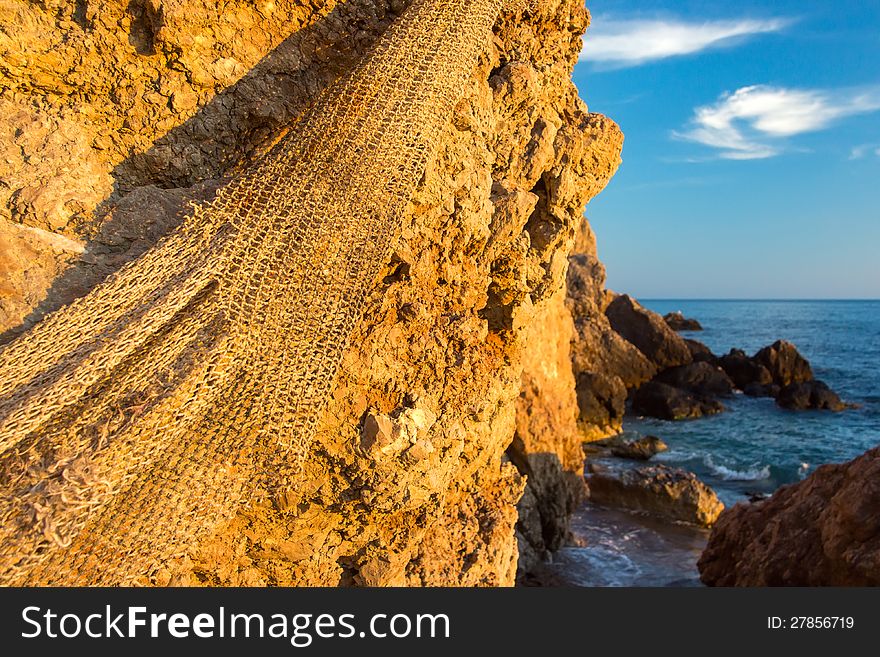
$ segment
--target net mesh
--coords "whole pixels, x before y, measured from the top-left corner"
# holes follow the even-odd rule
[[[213,202],[193,207],[183,225],[91,293],[50,316],[0,352],[0,584],[99,585],[133,583],[192,544],[260,493],[294,485],[341,357],[372,283],[389,257],[408,202],[495,21],[504,0],[415,0],[354,69],[326,89],[264,158],[220,190]]]

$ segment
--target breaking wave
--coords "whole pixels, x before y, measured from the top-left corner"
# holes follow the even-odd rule
[[[744,470],[737,470],[714,462],[710,456],[704,457],[704,463],[714,475],[725,481],[760,481],[770,478],[770,466],[766,465],[754,464],[748,469]]]

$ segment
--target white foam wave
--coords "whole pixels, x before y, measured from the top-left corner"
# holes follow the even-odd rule
[[[665,462],[684,462],[698,459],[702,456],[699,452],[689,451],[679,451],[675,449],[672,449],[668,451],[656,454],[653,458],[654,461]]]
[[[716,464],[708,455],[704,460],[705,465],[711,470],[713,474],[726,481],[758,481],[770,478],[770,467],[766,465],[754,464],[748,469],[744,470],[739,470],[728,467],[722,464]]]

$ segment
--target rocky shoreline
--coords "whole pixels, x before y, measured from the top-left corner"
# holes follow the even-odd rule
[[[847,463],[822,466],[803,482],[783,487],[767,500],[738,504],[722,514],[715,526],[698,566],[704,584],[717,586],[880,586],[880,446]]]
[[[822,467],[800,484],[785,486],[773,495],[751,495],[751,500],[726,509],[713,490],[690,472],[649,461],[667,448],[661,436],[624,437],[619,433],[607,438],[585,442],[588,498],[593,505],[655,516],[670,522],[712,528],[708,546],[699,564],[702,581],[708,585],[841,584],[877,584],[877,566],[875,562],[880,534],[877,518],[862,501],[870,498],[880,508],[877,485],[865,481],[880,465],[880,448],[848,464]],[[815,378],[812,366],[789,341],[779,340],[750,356],[737,348],[720,357],[699,341],[678,335],[678,331],[702,331],[699,321],[674,312],[661,317],[628,296],[604,292],[604,314],[614,332],[638,352],[603,375],[592,372],[577,373],[580,420],[582,425],[616,422],[621,430],[630,415],[658,418],[670,422],[685,421],[728,411],[723,401],[737,394],[773,398],[778,407],[789,411],[840,412],[857,406],[846,402],[824,382]],[[575,265],[569,276],[569,297],[582,292]],[[581,300],[569,298],[572,309],[584,306]],[[575,337],[573,352],[585,351]],[[796,542],[807,539],[803,548],[789,549]],[[856,494],[858,480],[868,494]]]

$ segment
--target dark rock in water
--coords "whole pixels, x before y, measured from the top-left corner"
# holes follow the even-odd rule
[[[668,447],[660,438],[648,435],[635,440],[629,441],[620,440],[611,444],[611,453],[616,457],[635,460],[648,460],[657,454],[668,450]]]
[[[587,473],[592,474],[603,473],[607,473],[609,469],[605,466],[589,461],[586,465],[586,469]]]
[[[780,488],[770,499],[754,504],[738,504],[720,516],[698,565],[704,584],[721,586],[880,586],[880,446],[847,463],[822,466],[802,482]]]
[[[770,498],[771,496],[770,494],[762,492],[747,491],[744,493],[748,496],[749,502],[754,503],[763,501]]]
[[[664,316],[663,318],[669,327],[676,331],[701,331],[704,329],[697,320],[685,317],[680,311],[675,312],[671,312]]]
[[[719,360],[719,364],[731,379],[738,389],[743,389],[750,384],[754,383],[762,385],[773,383],[773,378],[769,370],[761,364],[754,361],[741,350],[733,349],[726,355],[722,356]]]
[[[786,386],[792,383],[799,383],[813,380],[814,376],[809,362],[800,354],[792,343],[780,339],[772,345],[764,348],[757,352],[753,358],[754,362],[765,367],[770,372],[773,382],[781,386]]]
[[[822,381],[813,380],[808,382],[792,383],[782,388],[776,399],[778,405],[784,408],[792,410],[804,410],[813,409],[839,411],[846,409],[847,405],[841,401],[840,397]]]
[[[718,358],[706,345],[699,341],[691,339],[685,339],[685,342],[690,352],[694,362],[709,362],[713,364],[717,364]]]
[[[577,401],[579,413],[578,418],[578,423],[585,439],[590,439],[595,434],[604,436],[612,432],[620,430],[625,410],[627,391],[625,386],[619,377],[610,377],[603,374],[588,372],[582,372],[577,375],[576,386]]]
[[[745,394],[752,397],[777,397],[782,387],[774,383],[768,384],[750,383],[743,388],[744,395]]]
[[[719,396],[732,395],[734,388],[734,383],[723,370],[707,362],[696,362],[691,364],[668,369],[657,375],[653,380],[703,396]]]
[[[660,369],[664,369],[693,362],[690,351],[683,339],[668,326],[661,316],[644,308],[628,295],[620,295],[609,304],[605,312],[614,331],[638,348],[648,359]]]
[[[590,476],[587,481],[592,502],[600,505],[650,513],[678,521],[682,521],[703,526],[711,526],[724,508],[714,491],[703,483],[692,473],[663,466],[649,466],[615,472],[599,472]]]
[[[708,399],[671,386],[660,382],[652,381],[645,384],[636,391],[632,398],[632,411],[639,415],[669,420],[675,420],[700,417],[724,411],[724,406],[716,400]]]

